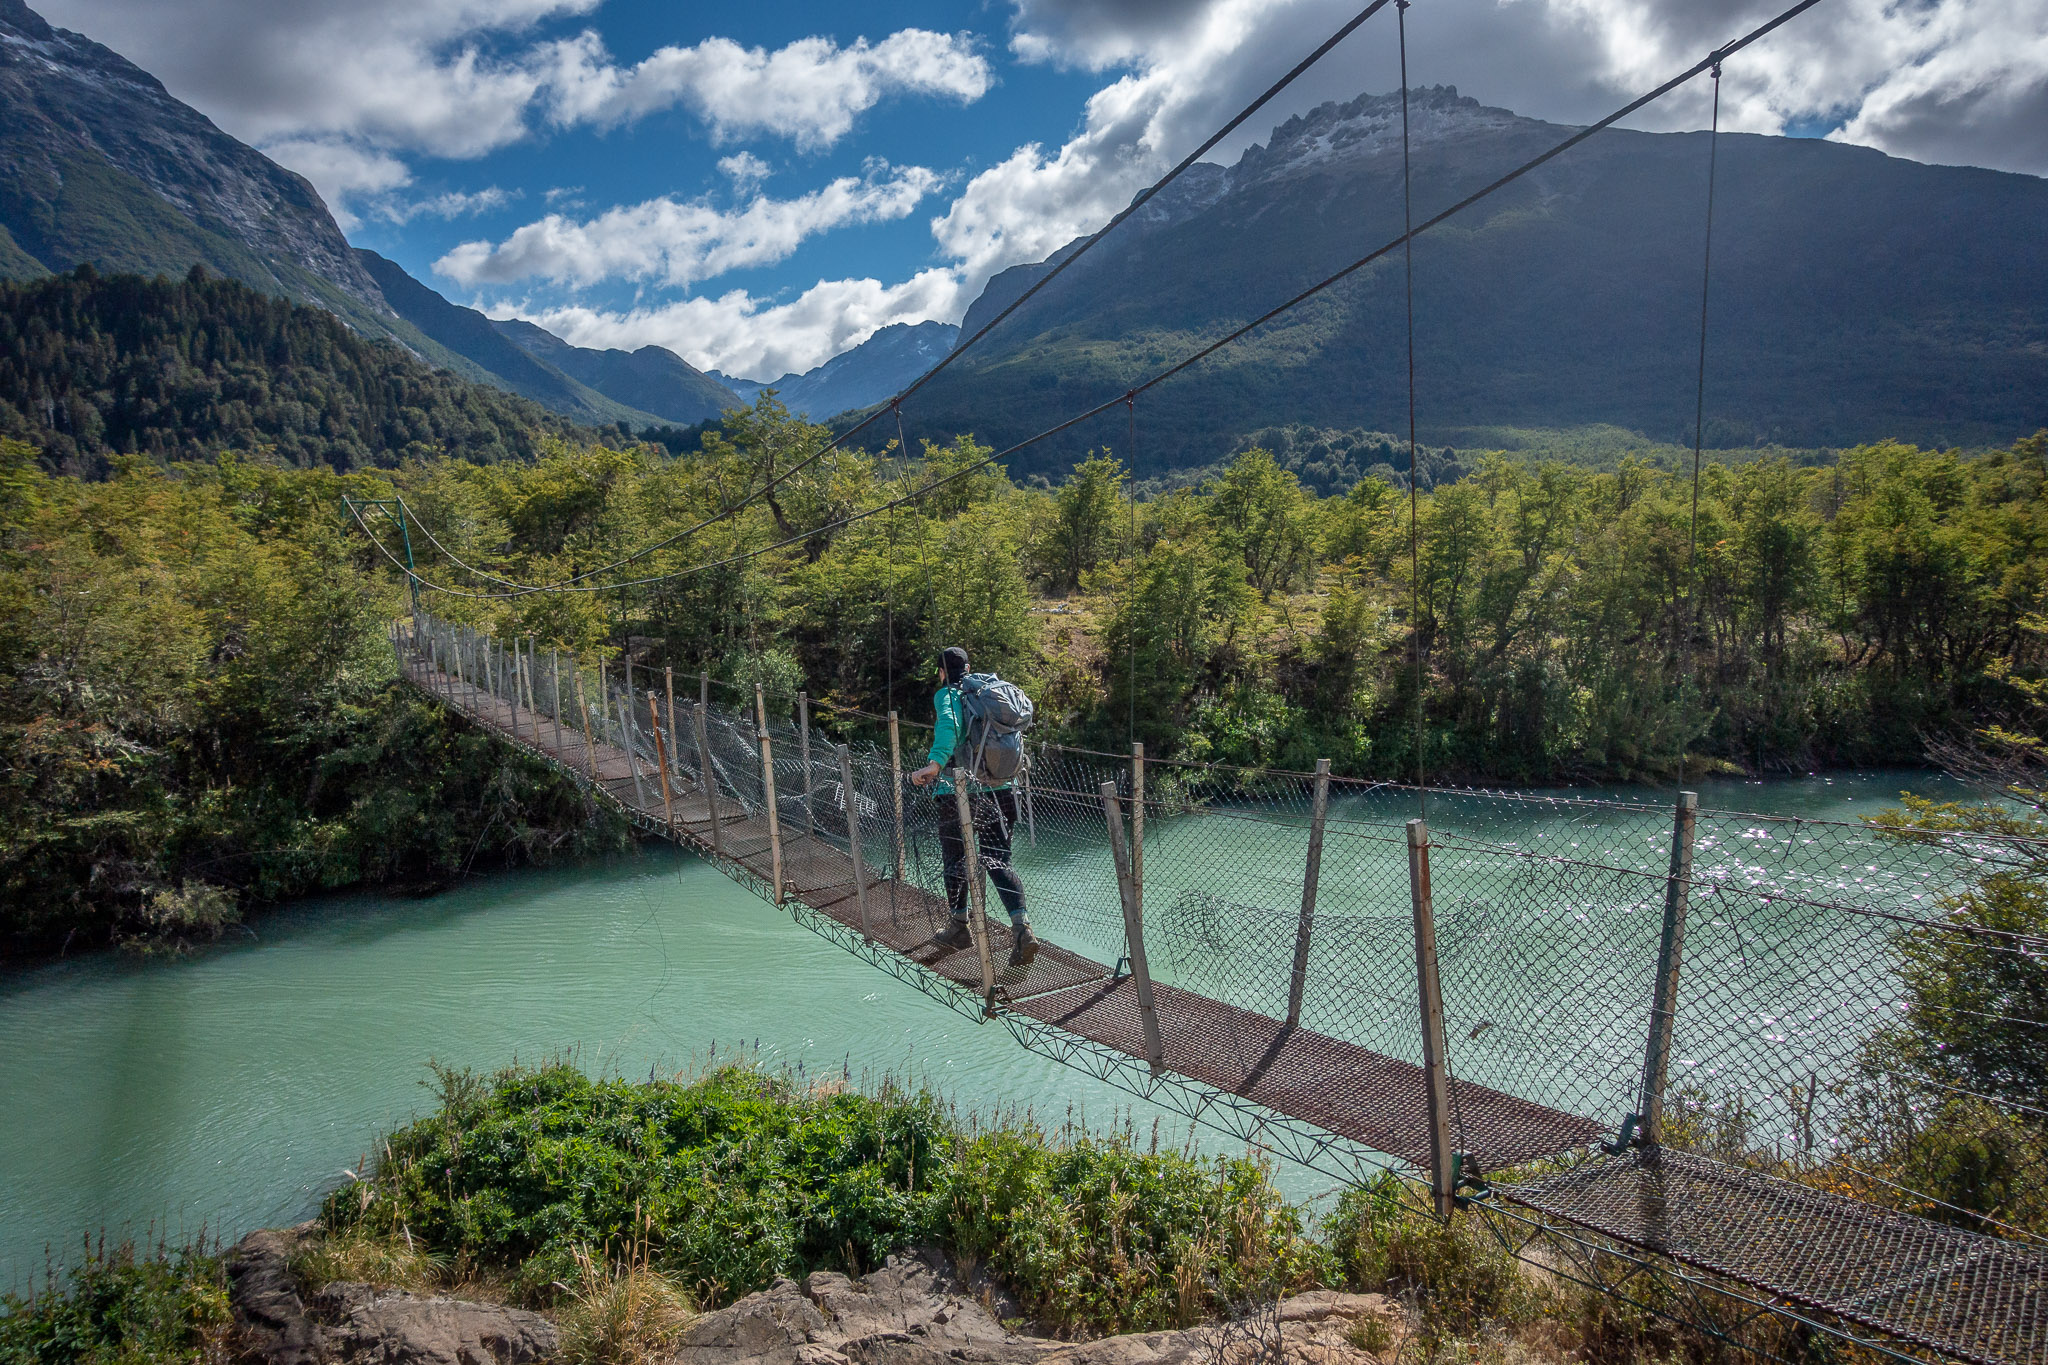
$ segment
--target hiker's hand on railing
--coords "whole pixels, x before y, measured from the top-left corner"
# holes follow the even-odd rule
[[[911,775],[911,782],[920,787],[930,786],[938,780],[941,772],[940,766],[936,763],[928,763]]]

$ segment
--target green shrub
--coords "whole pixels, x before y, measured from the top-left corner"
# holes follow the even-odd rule
[[[0,1295],[0,1365],[155,1365],[159,1362],[224,1362],[229,1358],[224,1339],[230,1319],[224,1270],[220,1258],[195,1247],[138,1260],[132,1245],[88,1247],[84,1260],[63,1279],[27,1296]]]
[[[903,1246],[938,1239],[946,1210],[941,1179],[956,1130],[942,1105],[931,1096],[886,1089],[876,1096],[797,1086],[792,1079],[729,1066],[690,1084],[593,1081],[568,1066],[506,1071],[487,1083],[465,1073],[441,1072],[442,1111],[392,1135],[373,1179],[330,1195],[324,1215],[331,1229],[404,1230],[469,1267],[511,1271],[528,1300],[548,1303],[581,1278],[579,1257],[593,1247],[605,1256],[644,1242],[648,1263],[712,1305],[818,1267],[863,1270]]]
[[[1495,1240],[1476,1217],[1459,1217],[1445,1225],[1405,1198],[1401,1183],[1385,1173],[1375,1181],[1345,1190],[1323,1229],[1338,1272],[1347,1285],[1361,1292],[1378,1292],[1412,1299],[1421,1314],[1425,1339],[1468,1337],[1494,1322],[1528,1316],[1536,1304],[1510,1253]]]
[[[1062,1332],[1129,1332],[1188,1325],[1233,1300],[1290,1292],[1322,1282],[1327,1258],[1304,1235],[1300,1213],[1278,1196],[1264,1163],[1244,1158],[1203,1162],[1180,1152],[1141,1154],[1127,1140],[1083,1138],[1061,1147],[1034,1130],[1010,1128],[977,1137],[963,1146],[951,1177],[951,1235],[958,1253],[987,1261],[1045,1327]]]

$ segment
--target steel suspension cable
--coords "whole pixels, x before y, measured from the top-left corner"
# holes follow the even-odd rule
[[[887,503],[826,522],[810,530],[737,555],[701,563],[670,573],[628,581],[635,585],[683,577],[779,550],[873,516],[881,515],[1094,418],[1160,384],[1393,251],[1676,88],[1818,4],[1820,0],[1802,0],[1599,121],[1584,128],[1378,248],[1117,397],[1108,399]],[[478,598],[517,595],[468,593],[439,587],[422,579],[422,584],[457,596]],[[616,584],[594,588],[581,586],[563,591],[603,591]],[[397,562],[380,543],[380,550]]]
[[[1705,213],[1696,395],[1695,444],[1692,469],[1688,556],[1687,606],[1690,619],[1686,629],[1684,674],[1681,679],[1677,774],[1678,787],[1683,788],[1697,668],[1697,639],[1700,617],[1697,596],[1697,535],[1703,444],[1704,387],[1708,333],[1708,311],[1711,271],[1711,249],[1718,148],[1718,115],[1722,64],[1718,60],[1712,65],[1713,97]]]
[[[1411,630],[1415,660],[1415,727],[1418,816],[1427,818],[1427,792],[1425,754],[1426,726],[1424,700],[1425,668],[1423,653],[1424,636],[1420,604],[1419,535],[1419,469],[1416,419],[1415,372],[1412,194],[1408,82],[1405,45],[1405,14],[1411,0],[1397,0],[1397,27],[1401,90],[1403,191],[1408,433],[1410,448],[1409,493],[1411,562]]]
[[[1127,547],[1126,601],[1127,681],[1127,741],[1135,743],[1136,682],[1135,677],[1135,603],[1138,581],[1137,549],[1138,521],[1136,479],[1135,398],[1134,392],[1126,398],[1128,417],[1127,448],[1130,514]]]

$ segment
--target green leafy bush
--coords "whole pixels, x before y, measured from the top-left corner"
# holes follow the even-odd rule
[[[132,1245],[112,1249],[89,1246],[83,1260],[62,1279],[26,1296],[0,1295],[0,1365],[166,1365],[170,1362],[224,1362],[231,1358],[224,1342],[230,1318],[224,1269],[220,1258],[197,1247],[138,1258]]]
[[[1125,1139],[1081,1137],[1058,1143],[1027,1123],[968,1132],[932,1094],[886,1086],[872,1096],[730,1066],[690,1083],[594,1081],[568,1066],[506,1071],[486,1082],[466,1072],[441,1071],[441,1111],[390,1136],[374,1175],[331,1194],[323,1216],[338,1239],[397,1235],[453,1259],[455,1273],[507,1276],[526,1301],[545,1304],[588,1289],[596,1262],[648,1270],[712,1307],[786,1276],[826,1267],[860,1274],[907,1247],[935,1246],[996,1271],[1046,1327],[1079,1333],[1147,1329],[1191,1322],[1235,1298],[1301,1289],[1325,1279],[1326,1260],[1257,1161],[1205,1162],[1183,1153],[1142,1153]]]

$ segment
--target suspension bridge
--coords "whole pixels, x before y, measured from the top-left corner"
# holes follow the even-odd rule
[[[970,946],[951,946],[937,833],[954,820],[975,863],[973,795],[932,800],[905,783],[900,717],[836,714],[887,745],[828,744],[808,697],[714,696],[708,676],[679,701],[672,674],[496,639],[420,608],[423,589],[486,606],[531,594],[625,591],[743,562],[896,510],[1029,446],[1122,406],[1135,436],[1139,397],[1692,79],[1711,72],[1717,133],[1722,63],[1818,2],[1803,0],[1587,127],[1394,238],[1110,399],[917,489],[777,541],[671,571],[636,565],[757,503],[884,415],[914,395],[1389,2],[1374,1],[888,404],[695,523],[619,559],[552,583],[524,583],[464,561],[396,500],[347,503],[369,539],[412,583],[413,613],[391,633],[400,672],[426,695],[577,782],[644,832],[690,849],[809,928],[951,1007],[1006,1028],[1023,1044],[1275,1153],[1350,1181],[1393,1170],[1438,1218],[1466,1217],[1536,1265],[1758,1351],[1747,1325],[1774,1316],[1889,1357],[2048,1365],[2048,1240],[2035,1231],[2048,1171],[2040,1107],[1910,1072],[1884,1044],[1914,1007],[1899,972],[1901,946],[2039,971],[2048,940],[1981,928],[1948,913],[1990,870],[2040,866],[2048,852],[2028,840],[1700,810],[1689,794],[1668,808],[1412,786],[1168,762],[1033,743],[1019,790],[1018,859],[1044,946],[1030,962],[1012,962],[1008,929],[988,918],[978,865],[970,877]],[[1983,1156],[1957,1122],[2018,1134],[2006,1196],[1973,1203],[1928,1172]],[[1693,479],[1700,477],[1714,173],[1709,141]],[[2048,1018],[1990,1017],[2023,1050],[2048,1051]],[[414,531],[472,587],[429,581],[414,562]],[[398,526],[402,557],[363,518],[377,506]],[[1398,0],[1407,199],[1405,0]],[[1409,445],[1415,452],[1411,294]],[[1420,556],[1411,480],[1410,555]]]
[[[1896,1014],[1898,990],[1887,955],[1898,931],[1967,935],[1934,909],[2002,853],[1997,839],[1898,840],[1858,826],[1622,803],[1429,792],[1438,820],[1403,819],[1415,789],[1311,775],[1202,768],[1034,744],[1020,794],[1020,860],[1044,947],[1028,965],[1010,964],[1008,929],[989,919],[973,869],[969,948],[940,941],[950,921],[936,851],[939,821],[957,818],[975,858],[966,795],[936,801],[906,783],[899,717],[887,716],[888,748],[828,744],[805,696],[789,708],[712,702],[710,678],[678,702],[672,676],[498,641],[423,613],[393,627],[392,643],[404,677],[438,702],[569,776],[644,831],[688,848],[807,926],[966,1013],[1005,1024],[1022,1042],[1251,1141],[1349,1180],[1387,1167],[1410,1172],[1439,1216],[1481,1212],[1511,1235],[1578,1249],[1584,1274],[1629,1251],[1694,1273],[1696,1286],[1895,1353],[1901,1344],[1972,1362],[2048,1362],[2048,1247],[1993,1218],[1942,1221],[1873,1202],[1887,1178],[1862,1164],[1854,1080],[1870,1033]],[[1739,1152],[1709,1129],[1747,1114]],[[1999,941],[1996,950],[2040,954],[2048,945]],[[1524,838],[1488,837],[1503,822]]]

